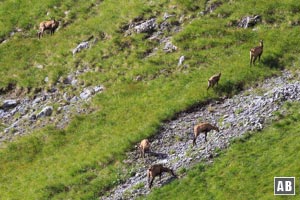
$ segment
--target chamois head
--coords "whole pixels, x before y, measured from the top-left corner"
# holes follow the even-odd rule
[[[260,46],[263,46],[263,40],[260,40]]]
[[[215,130],[218,132],[220,132],[219,128],[216,126],[215,125]]]

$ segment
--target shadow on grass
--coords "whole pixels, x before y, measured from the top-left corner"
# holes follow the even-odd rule
[[[167,185],[168,184],[177,179],[179,178],[176,176],[170,176],[170,177],[165,180],[166,181],[161,181],[160,184],[161,182],[161,186]]]
[[[263,59],[261,61],[262,64],[270,68],[275,69],[283,70],[284,68],[284,67],[280,62],[280,60],[281,56],[279,55],[273,55],[266,57]]]
[[[48,186],[45,187],[44,190],[46,194],[45,198],[47,199],[51,199],[57,195],[64,192],[68,192],[70,189],[70,188],[60,183],[59,183],[57,184],[56,184]]]
[[[244,88],[245,83],[243,82],[241,82],[235,83],[230,80],[226,80],[226,81],[214,88],[214,90],[219,96],[223,96],[226,95],[227,97],[231,97],[236,94],[243,90]]]

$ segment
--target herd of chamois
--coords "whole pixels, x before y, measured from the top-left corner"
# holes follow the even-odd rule
[[[150,166],[147,170],[147,175],[148,185],[150,189],[156,176],[158,176],[161,178],[163,172],[167,172],[174,176],[175,177],[177,177],[172,169],[165,167],[161,164],[155,164]],[[194,135],[192,144],[195,146],[197,137],[202,133],[202,135],[203,133],[205,138],[205,142],[207,142],[207,135],[210,131],[214,130],[218,132],[219,132],[219,128],[218,127],[206,122],[202,123],[200,123],[194,126]],[[47,29],[48,30],[49,30],[51,35],[53,35],[55,31],[58,27],[59,26],[59,22],[54,19],[55,20],[45,21],[41,22],[39,26],[38,37],[39,39]],[[250,67],[253,63],[254,66],[257,58],[258,58],[259,62],[263,51],[263,40],[260,40],[260,45],[256,47],[250,49]],[[138,146],[139,151],[142,158],[145,158],[145,152],[150,152],[150,143],[148,139],[143,139]],[[212,76],[208,79],[208,85],[207,89],[212,88],[213,88],[216,84],[217,86],[221,76],[221,72]]]
[[[165,167],[161,164],[154,164],[147,169],[147,175],[148,185],[151,190],[154,178],[158,175],[161,179],[161,176],[163,172],[167,172],[174,176],[175,177],[177,177],[172,169]],[[208,132],[214,130],[218,132],[220,131],[218,127],[207,122],[203,122],[205,123],[200,123],[194,126],[194,135],[192,145],[195,146],[197,137],[201,134],[205,134],[204,135],[205,142],[207,142],[207,136]],[[263,51],[263,40],[260,40],[260,45],[256,47],[250,49],[250,67],[253,63],[254,66],[257,58],[258,58],[259,62]],[[143,139],[138,147],[139,148],[141,157],[145,158],[145,152],[150,151],[150,143],[148,139]],[[210,87],[213,88],[216,84],[217,86],[221,76],[221,72],[212,76],[208,79],[208,84],[207,91]]]

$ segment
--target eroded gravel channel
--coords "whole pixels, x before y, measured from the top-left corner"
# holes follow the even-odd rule
[[[283,71],[282,76],[269,79],[260,84],[256,88],[251,88],[231,98],[220,101],[213,101],[208,105],[194,109],[192,112],[184,113],[179,114],[176,119],[165,124],[161,128],[160,132],[154,137],[150,139],[153,153],[144,160],[138,157],[136,151],[128,153],[128,158],[125,162],[130,163],[130,168],[134,170],[131,177],[121,184],[111,190],[109,196],[100,197],[100,199],[110,199],[114,200],[119,199],[134,199],[140,196],[147,195],[150,191],[147,184],[146,170],[151,164],[158,163],[162,163],[166,166],[173,168],[177,172],[182,169],[188,169],[196,163],[204,159],[211,158],[208,160],[213,160],[216,149],[225,149],[230,143],[231,139],[239,137],[248,132],[260,130],[264,127],[266,122],[271,121],[275,111],[279,110],[286,101],[300,101],[300,85],[298,73],[291,74],[289,71]],[[192,131],[194,125],[205,121],[219,125],[220,132],[211,131],[208,135],[208,141],[205,145],[204,139],[204,135],[200,135],[197,139],[197,146],[192,149]],[[158,177],[154,182],[154,187],[160,187],[173,179],[168,175],[163,175],[161,183]]]

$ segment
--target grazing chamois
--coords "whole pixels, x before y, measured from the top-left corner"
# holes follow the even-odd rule
[[[255,64],[255,62],[258,57],[259,61],[260,61],[261,56],[263,52],[263,40],[260,40],[260,46],[255,47],[250,49],[250,67],[252,64],[252,62],[254,66]]]
[[[172,169],[165,167],[161,164],[155,164],[151,166],[150,166],[148,170],[147,171],[148,184],[150,189],[151,189],[153,182],[156,176],[159,176],[160,177],[160,181],[161,181],[161,177],[163,172],[167,172],[174,176],[175,177],[177,177]]]
[[[138,147],[140,152],[141,157],[145,158],[143,157],[145,157],[145,152],[148,151],[149,153],[150,147],[150,143],[148,139],[143,139],[140,143]]]
[[[221,75],[221,71],[219,74],[216,74],[209,78],[208,81],[208,86],[207,91],[211,86],[213,89],[214,85],[218,85],[219,80],[220,80]]]
[[[219,128],[216,126],[214,126],[209,123],[201,123],[195,126],[194,127],[194,133],[193,146],[197,145],[196,144],[196,140],[198,136],[199,135],[201,134],[199,133],[204,133],[205,135],[205,142],[207,142],[207,133],[211,131],[211,130],[215,130],[219,132]]]
[[[50,34],[53,35],[55,31],[58,27],[59,26],[59,22],[54,19],[53,20],[47,21],[45,21],[41,22],[39,26],[38,37],[39,39],[42,35],[43,36],[44,31],[49,30],[50,30]]]

